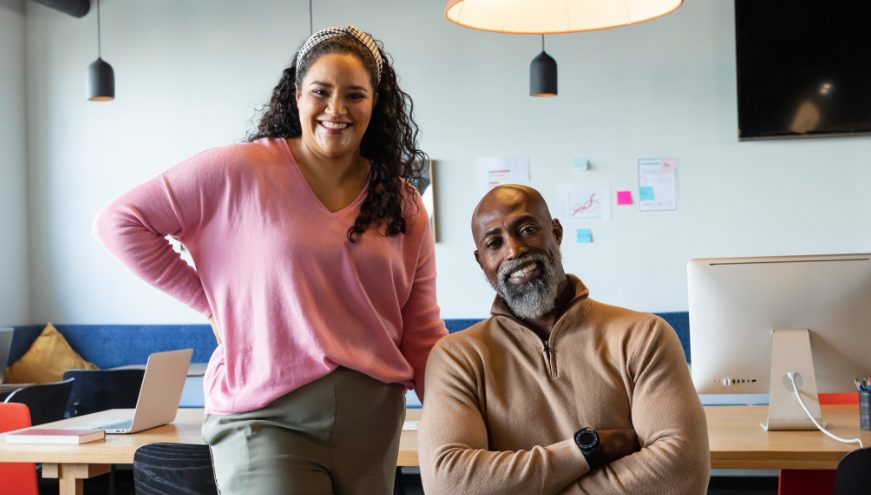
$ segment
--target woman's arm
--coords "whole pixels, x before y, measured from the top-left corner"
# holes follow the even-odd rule
[[[401,353],[413,367],[415,390],[422,403],[424,399],[424,381],[426,365],[429,354],[435,343],[448,333],[440,314],[436,299],[436,276],[434,242],[428,223],[424,226],[424,230],[417,261],[411,293],[402,310],[403,324],[403,334],[400,346]],[[420,209],[415,221],[424,222],[428,220],[426,212],[418,198]]]
[[[188,265],[172,247],[165,237],[170,235],[181,239],[195,237],[214,200],[213,191],[217,172],[214,165],[215,152],[204,152],[136,187],[112,201],[99,212],[93,224],[93,234],[120,262],[145,281],[207,316],[212,313],[201,282],[195,269]]]

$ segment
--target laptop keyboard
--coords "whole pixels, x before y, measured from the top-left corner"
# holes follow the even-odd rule
[[[99,429],[107,430],[130,429],[132,426],[132,420],[127,420],[121,422],[110,424],[101,425]]]

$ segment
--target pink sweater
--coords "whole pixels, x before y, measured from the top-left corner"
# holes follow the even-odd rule
[[[223,340],[211,357],[205,377],[206,411],[211,414],[228,414],[258,409],[287,393],[330,373],[338,366],[351,368],[380,381],[414,386],[422,398],[425,365],[430,349],[446,332],[436,301],[434,247],[426,212],[417,193],[404,204],[408,233],[388,238],[368,229],[353,245],[345,238],[366,195],[365,191],[347,207],[330,213],[312,192],[283,139],[268,139],[204,151],[112,201],[96,216],[93,233],[126,266],[149,283],[219,322]],[[197,270],[190,268],[172,249],[165,236],[176,236],[191,253]]]

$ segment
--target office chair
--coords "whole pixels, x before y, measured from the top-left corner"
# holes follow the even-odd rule
[[[71,378],[58,382],[28,385],[15,390],[6,397],[4,403],[23,403],[30,409],[30,417],[32,425],[38,425],[63,419],[71,389],[75,380]]]
[[[133,473],[135,493],[139,495],[218,495],[209,447],[205,445],[170,443],[152,443],[144,445],[137,449],[134,455]]]
[[[835,478],[834,491],[835,495],[856,495],[869,493],[871,485],[871,447],[866,447],[852,451],[842,458],[837,467],[835,474]]]
[[[144,375],[144,369],[113,369],[91,370],[76,369],[67,371],[63,374],[64,379],[75,378],[66,408],[67,417],[73,417],[116,408],[135,408]]]
[[[36,471],[34,463],[16,463],[2,462],[0,466],[0,486],[4,486],[2,493],[9,495],[38,495],[38,488]],[[31,426],[30,415],[27,405],[16,403],[0,403],[0,433],[25,428]]]

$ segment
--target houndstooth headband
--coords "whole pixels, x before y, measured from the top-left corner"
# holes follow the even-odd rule
[[[350,25],[344,27],[336,26],[325,28],[315,33],[304,43],[297,56],[296,65],[299,67],[304,57],[313,47],[326,40],[339,36],[350,36],[366,47],[371,53],[374,59],[377,71],[375,75],[376,85],[380,82],[383,60],[375,41],[370,35]]]

